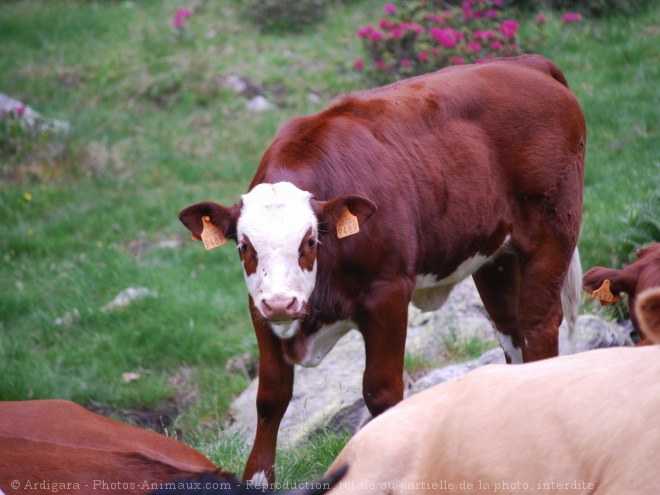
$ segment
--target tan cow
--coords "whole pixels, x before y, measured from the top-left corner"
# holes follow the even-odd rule
[[[426,494],[543,494],[654,495],[660,492],[660,469],[656,463],[660,450],[660,347],[648,347],[600,349],[516,366],[493,365],[484,367],[415,395],[373,420],[350,441],[330,468],[330,472],[347,462],[350,466],[348,474],[332,493],[387,494],[411,493]],[[646,335],[660,344],[660,288],[645,292],[638,298],[637,307]]]

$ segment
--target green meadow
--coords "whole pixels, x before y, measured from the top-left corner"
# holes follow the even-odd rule
[[[0,291],[0,401],[62,397],[129,422],[139,413],[164,412],[168,434],[176,434],[228,469],[240,472],[247,455],[244,439],[222,433],[231,399],[247,385],[246,373],[225,367],[233,356],[257,355],[242,270],[232,244],[206,252],[177,220],[179,209],[203,199],[232,205],[246,189],[259,160],[278,128],[289,118],[321,110],[341,94],[369,86],[361,73],[353,69],[354,60],[366,57],[355,29],[381,18],[382,4],[371,0],[333,1],[323,22],[299,33],[262,34],[241,15],[240,0],[194,1],[194,15],[185,21],[185,29],[173,30],[171,21],[181,1],[0,0],[0,91],[26,103],[46,117],[65,120],[73,126],[71,134],[47,136],[13,135],[11,147],[6,129],[0,136]],[[536,51],[553,59],[563,70],[585,113],[588,131],[583,224],[580,245],[583,269],[599,265],[617,267],[634,259],[633,249],[660,237],[660,9],[648,7],[632,17],[608,17],[564,25],[558,12],[547,12],[546,36]],[[298,481],[320,475],[347,439],[327,432],[299,448],[281,452],[280,480]],[[278,107],[258,114],[246,110],[245,99],[227,86],[227,76],[239,76]],[[126,307],[105,311],[101,309],[128,287],[147,287],[149,294]]]

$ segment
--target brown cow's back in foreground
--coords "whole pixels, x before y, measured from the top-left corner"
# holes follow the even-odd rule
[[[221,473],[212,462],[200,453],[182,443],[168,437],[102,417],[68,401],[58,400],[37,400],[20,402],[0,402],[0,488],[8,495],[18,495],[61,492],[81,494],[117,493],[128,494],[147,493],[164,482],[177,478],[188,477],[206,472]]]

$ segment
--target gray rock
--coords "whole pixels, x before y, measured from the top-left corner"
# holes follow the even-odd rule
[[[23,128],[33,132],[41,132],[52,131],[66,133],[71,132],[71,125],[67,122],[55,119],[46,119],[33,109],[22,102],[0,92],[0,117],[12,113],[19,116]]]
[[[131,304],[135,301],[149,297],[155,297],[159,296],[156,292],[144,287],[130,287],[123,290],[110,302],[102,307],[100,311],[105,312],[110,311],[118,308],[125,307]]]
[[[246,107],[248,111],[258,113],[263,112],[277,108],[276,106],[264,97],[260,95],[255,96],[246,103]]]
[[[278,445],[288,445],[304,439],[306,435],[324,425],[329,423],[346,409],[357,408],[356,403],[362,401],[362,373],[364,369],[365,354],[363,339],[357,331],[351,331],[337,343],[335,347],[316,368],[296,367],[293,397],[281,424]],[[232,404],[231,412],[235,422],[233,427],[247,432],[248,437],[252,442],[256,427],[257,418],[255,405],[258,383],[258,377],[249,386]]]
[[[504,353],[500,347],[486,351],[480,358],[463,363],[451,365],[436,369],[431,371],[415,382],[411,390],[411,395],[441,383],[457,378],[466,373],[481,366],[493,364],[505,364],[505,360]]]

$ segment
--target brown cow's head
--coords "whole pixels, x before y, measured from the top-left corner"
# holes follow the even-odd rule
[[[203,226],[202,217],[209,216],[211,222],[222,231],[225,237],[235,239],[254,311],[269,322],[275,334],[284,340],[293,337],[298,327],[297,322],[306,315],[308,301],[315,287],[317,268],[317,254],[321,234],[333,235],[337,224],[346,208],[361,224],[368,220],[377,208],[370,200],[354,195],[339,196],[327,201],[316,201],[311,193],[299,189],[288,181],[274,184],[259,184],[243,196],[239,205],[228,207],[208,202],[196,204],[183,209],[178,217],[196,238],[200,238]]]
[[[644,333],[639,324],[635,306],[636,297],[642,292],[653,287],[660,287],[660,243],[654,243],[637,250],[638,259],[623,269],[619,270],[600,267],[595,267],[583,275],[583,288],[590,293],[601,287],[605,280],[610,280],[610,289],[613,294],[624,292],[628,294],[631,320],[635,329],[643,335]]]

